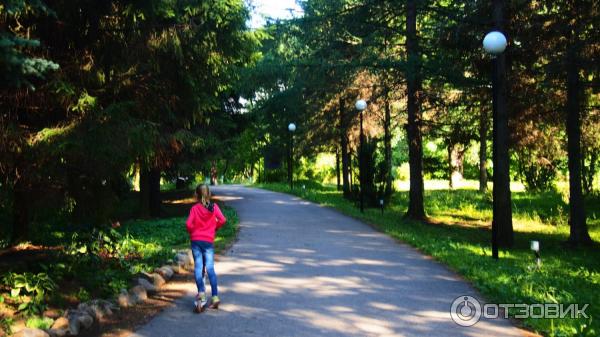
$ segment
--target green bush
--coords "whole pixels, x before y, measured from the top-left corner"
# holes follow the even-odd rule
[[[287,173],[286,169],[280,168],[278,169],[267,169],[265,172],[263,179],[267,182],[283,182],[287,181]]]
[[[36,316],[29,318],[26,322],[26,326],[30,328],[40,329],[45,330],[50,329],[50,328],[54,322],[54,320],[50,318],[46,317],[41,317]]]
[[[92,299],[91,294],[85,288],[81,287],[80,287],[76,295],[79,302],[86,302]]]
[[[4,331],[6,334],[11,335],[12,333],[12,325],[14,324],[14,320],[12,318],[8,317],[0,317],[0,330]]]
[[[20,304],[17,309],[18,311],[22,311],[29,315],[40,314],[46,309],[45,297],[50,293],[56,289],[56,283],[45,273],[32,274],[28,272],[20,274],[9,272],[3,277],[3,284],[10,288],[10,297]]]

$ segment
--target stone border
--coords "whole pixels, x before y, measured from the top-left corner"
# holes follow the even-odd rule
[[[153,273],[142,273],[135,281],[136,285],[127,291],[126,289],[122,289],[115,301],[97,299],[82,303],[80,303],[76,309],[69,309],[60,317],[56,319],[51,328],[46,330],[31,328],[25,328],[13,334],[12,337],[55,337],[78,336],[82,331],[90,328],[94,323],[99,321],[103,317],[112,315],[114,311],[134,306],[147,300],[149,295],[155,294],[161,288],[172,278],[175,273],[183,273],[187,270],[193,270],[194,264],[192,252],[189,248],[188,250],[179,251],[174,258],[174,263],[170,265],[164,265],[160,268],[156,268]]]

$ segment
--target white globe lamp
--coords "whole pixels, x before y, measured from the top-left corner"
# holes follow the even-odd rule
[[[483,47],[485,51],[493,55],[498,55],[505,51],[507,44],[507,40],[504,34],[498,31],[492,31],[486,35],[483,41]]]
[[[367,107],[367,102],[364,100],[361,99],[356,102],[355,107],[358,111],[362,111],[366,109]]]

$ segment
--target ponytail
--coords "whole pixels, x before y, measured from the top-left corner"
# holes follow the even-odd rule
[[[200,184],[202,185],[198,185],[195,191],[198,201],[204,206],[210,210],[212,208],[210,200],[211,200],[211,194],[208,185],[204,184]]]

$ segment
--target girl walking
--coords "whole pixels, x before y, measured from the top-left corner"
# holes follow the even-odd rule
[[[213,245],[216,231],[225,224],[226,220],[217,204],[211,202],[210,198],[211,196],[210,191],[207,185],[200,185],[196,188],[195,195],[198,202],[191,208],[189,216],[186,223],[187,230],[190,235],[191,243],[191,247],[194,259],[195,267],[194,273],[198,291],[194,305],[194,311],[198,313],[202,312],[206,309],[208,301],[205,290],[205,286],[203,278],[203,268],[207,272],[211,287],[211,301],[210,308],[218,309],[220,302],[218,295],[217,277],[214,268],[214,247]]]

